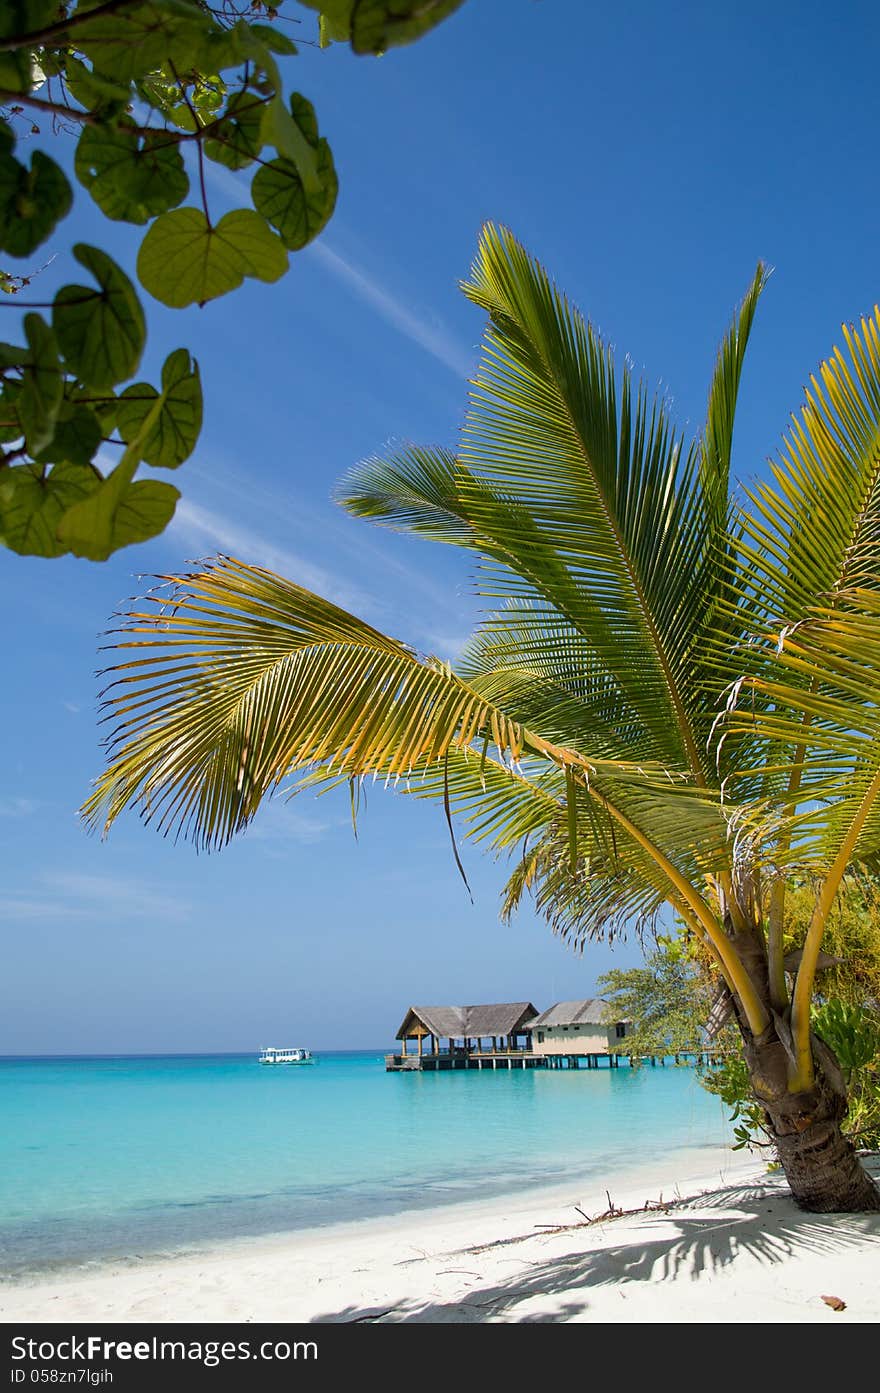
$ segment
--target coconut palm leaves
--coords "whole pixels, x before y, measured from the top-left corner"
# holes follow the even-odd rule
[[[880,853],[880,315],[846,332],[847,347],[822,366],[770,478],[733,509],[728,475],[743,359],[766,274],[760,266],[717,354],[703,432],[691,441],[678,434],[663,400],[649,395],[508,231],[487,227],[465,293],[489,316],[484,351],[457,452],[414,447],[359,465],[340,487],[343,504],[357,515],[469,551],[489,611],[454,672],[292,583],[225,557],[178,579],[123,622],[104,705],[113,724],[108,765],[85,809],[91,821],[109,826],[126,806],[205,845],[220,845],[251,819],[261,800],[279,788],[375,777],[444,804],[473,839],[513,859],[505,907],[531,892],[557,931],[576,942],[673,905],[710,950],[755,1038],[789,1013],[782,950],[783,878],[793,865],[821,877],[816,916],[795,987],[790,1052],[801,1082],[809,1061],[808,999],[823,919],[847,863]]]

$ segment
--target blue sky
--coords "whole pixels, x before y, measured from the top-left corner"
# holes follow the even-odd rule
[[[3,705],[0,1053],[254,1049],[270,1041],[330,1048],[387,1043],[409,1004],[530,998],[537,1005],[590,994],[601,971],[638,961],[637,945],[592,946],[578,959],[527,911],[505,928],[496,919],[502,869],[463,849],[476,903],[471,906],[455,870],[441,812],[373,791],[355,844],[345,799],[331,797],[268,807],[246,836],[216,856],[169,844],[128,816],[104,844],[84,833],[74,814],[100,764],[96,709],[99,635],[111,613],[151,575],[220,549],[281,571],[420,646],[451,658],[477,617],[465,557],[347,519],[329,500],[334,483],[357,460],[402,439],[454,444],[481,335],[481,315],[458,293],[485,219],[507,223],[616,346],[669,395],[679,420],[699,427],[716,343],[761,257],[775,268],[758,317],[743,387],[734,461],[739,478],[754,478],[775,449],[809,374],[840,338],[840,322],[871,310],[879,294],[875,60],[880,29],[875,5],[796,3],[598,5],[589,0],[473,0],[427,40],[374,61],[308,48],[287,63],[287,82],[313,99],[340,171],[340,204],[327,232],[274,287],[253,283],[202,310],[168,311],[143,294],[149,325],[146,377],[180,344],[198,356],[206,389],[206,424],[195,455],[174,478],[185,497],[166,536],[100,564],[0,557],[7,612]],[[92,240],[132,268],[138,230],[108,226],[83,192],[47,250],[57,258],[37,282],[42,300],[75,274],[69,244]],[[237,199],[231,176],[218,168],[208,195],[220,213]]]

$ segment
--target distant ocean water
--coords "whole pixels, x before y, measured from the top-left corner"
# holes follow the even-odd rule
[[[513,1192],[527,1187],[578,1180],[603,1185],[621,1170],[652,1164],[683,1150],[730,1145],[724,1106],[701,1088],[691,1067],[585,1071],[462,1071],[437,1074],[385,1074],[382,1050],[322,1054],[314,1067],[260,1067],[255,1055],[24,1059],[0,1059],[0,1273],[12,1275],[62,1264],[139,1256],[228,1238],[285,1231]]]

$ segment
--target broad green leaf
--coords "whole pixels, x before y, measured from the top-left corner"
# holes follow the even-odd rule
[[[313,145],[292,112],[285,105],[281,96],[277,95],[264,107],[263,141],[274,145],[279,155],[290,159],[298,170],[305,187],[310,193],[320,191],[321,183],[318,175],[316,153]]]
[[[0,370],[25,366],[28,361],[28,351],[26,347],[0,342]]]
[[[253,60],[256,43],[262,49],[262,42],[255,40],[252,26],[240,18],[235,24],[228,28],[216,26],[206,35],[202,45],[201,71],[207,73],[219,73],[230,68],[241,66],[249,57]]]
[[[67,551],[67,545],[57,537],[58,526],[68,509],[88,497],[100,484],[100,477],[91,466],[64,462],[56,465],[44,478],[42,469],[36,465],[23,465],[4,470],[0,476],[0,529],[7,547],[20,554],[56,557]]]
[[[272,283],[284,274],[288,266],[287,253],[280,238],[268,227],[265,220],[252,210],[243,209],[229,212],[218,225],[217,232],[238,250],[243,260],[246,276]]]
[[[159,419],[163,406],[162,397],[156,397],[116,466],[93,494],[69,509],[59,523],[57,536],[75,555],[94,560],[103,560],[119,547],[155,535],[163,529],[172,515],[179,493],[169,485],[156,484],[145,493],[143,483],[134,484],[133,479],[143,454],[143,449]]]
[[[231,169],[241,169],[252,163],[262,148],[262,128],[265,99],[251,90],[234,92],[229,99],[225,113],[215,128],[216,137],[205,141],[204,152],[208,158]]]
[[[287,56],[295,55],[298,51],[294,42],[285,34],[271,25],[260,23],[251,23],[250,27],[251,33],[257,36],[269,50],[280,55]]]
[[[81,243],[74,246],[73,252],[78,262],[93,274],[100,288],[96,291],[77,285],[64,286],[56,295],[53,306],[53,325],[62,354],[69,369],[92,388],[110,387],[131,377],[137,369],[143,349],[146,333],[143,312],[132,284],[119,267],[101,250]]]
[[[144,287],[161,302],[173,308],[181,308],[193,303],[201,304],[237,288],[247,275],[271,282],[277,280],[287,268],[287,256],[282,243],[257,213],[249,210],[238,210],[228,213],[214,226],[210,225],[201,210],[186,207],[163,215],[156,220],[144,238],[138,258],[138,273]]]
[[[82,465],[91,464],[103,437],[102,428],[94,411],[82,404],[63,403],[55,427],[53,439],[47,447],[35,456],[39,463],[64,462]]]
[[[419,38],[459,8],[464,0],[355,0],[352,11],[351,46],[356,54],[380,54],[392,47],[409,43]]]
[[[70,184],[60,167],[39,149],[32,154],[30,170],[5,149],[0,153],[0,249],[15,257],[27,257],[47,238],[55,226],[68,212],[72,199]]]
[[[199,435],[202,421],[202,396],[198,366],[185,349],[178,349],[167,358],[162,371],[161,411],[148,436],[141,442],[140,453],[147,464],[158,467],[176,468],[191,454]],[[118,431],[127,445],[133,442],[160,394],[149,384],[138,382],[121,394],[117,417]]]
[[[332,20],[326,13],[319,14],[319,48],[327,48],[335,42],[349,41],[351,34],[350,15],[343,20],[339,21]],[[347,6],[350,12],[351,0],[347,0]]]
[[[191,133],[197,129],[198,123],[193,113],[181,98],[180,85],[161,71],[152,73],[146,78],[135,81],[134,88],[141,100],[153,108],[169,123],[186,132]]]
[[[0,443],[7,443],[20,440],[23,433],[18,407],[22,386],[21,381],[10,379],[0,384]]]
[[[176,487],[164,482],[150,479],[133,482],[126,491],[115,513],[112,537],[113,550],[147,540],[162,533],[173,517],[180,492]]]
[[[16,35],[28,35],[45,27],[58,17],[58,0],[5,0],[4,6],[0,14],[0,38],[12,37]]]
[[[261,166],[253,180],[251,191],[256,210],[278,230],[285,246],[292,250],[300,249],[317,236],[332,216],[338,191],[338,182],[330,149],[326,141],[320,140],[317,150],[317,166],[321,187],[319,191],[307,193],[295,165],[290,160],[279,158]]]
[[[18,405],[19,414],[28,451],[32,456],[49,444],[53,437],[56,419],[62,399],[64,382],[55,334],[39,314],[30,313],[24,316],[24,327],[30,353],[28,366],[24,369],[22,390]]]
[[[71,53],[65,56],[65,80],[70,91],[76,101],[89,110],[99,109],[105,111],[109,108],[126,105],[130,96],[130,83],[115,81],[112,77],[90,69],[77,57]]]
[[[58,525],[58,540],[74,554],[92,560],[104,560],[120,547],[145,540],[162,532],[172,517],[180,492],[171,485],[152,480],[133,482],[126,478],[127,471],[124,462],[89,495],[66,510]]]
[[[80,136],[75,155],[76,176],[108,218],[139,224],[178,205],[188,193],[189,183],[178,144],[160,130],[143,137],[128,125],[86,127]]]
[[[118,410],[118,397],[103,397],[98,400],[90,399],[87,389],[82,396],[83,403],[87,404],[96,416],[101,427],[103,436],[110,436],[116,425]]]
[[[30,90],[32,73],[31,56],[26,50],[17,52],[0,52],[0,89],[15,93],[26,93]]]
[[[317,148],[319,139],[319,130],[317,118],[313,103],[301,94],[295,92],[290,95],[289,103],[291,114],[296,123],[306,140],[312,148]]]
[[[56,0],[3,0],[0,10],[0,39],[6,39],[38,32],[59,15]],[[34,79],[34,49],[23,49],[0,53],[0,89],[24,94],[39,85]]]
[[[335,41],[349,41],[351,33],[351,14],[355,0],[302,0],[303,4],[314,10],[319,11],[319,42],[321,47],[326,47]]]
[[[200,68],[203,49],[209,35],[219,27],[199,5],[181,0],[145,0],[129,9],[107,14],[98,14],[76,27],[76,47],[87,55],[95,70],[119,82],[127,83],[153,71],[173,64],[177,71],[184,74]]]

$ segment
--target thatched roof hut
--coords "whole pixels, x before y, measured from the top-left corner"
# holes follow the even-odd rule
[[[462,1006],[410,1006],[396,1035],[401,1040],[428,1035],[436,1038],[463,1039],[474,1039],[494,1037],[510,1037],[531,1029],[531,1024],[537,1013],[532,1002],[517,1002]]]
[[[559,1002],[550,1007],[535,1018],[531,1023],[531,1029],[551,1027],[606,1024],[605,1014],[608,1003],[602,998],[594,998],[577,1001]]]

